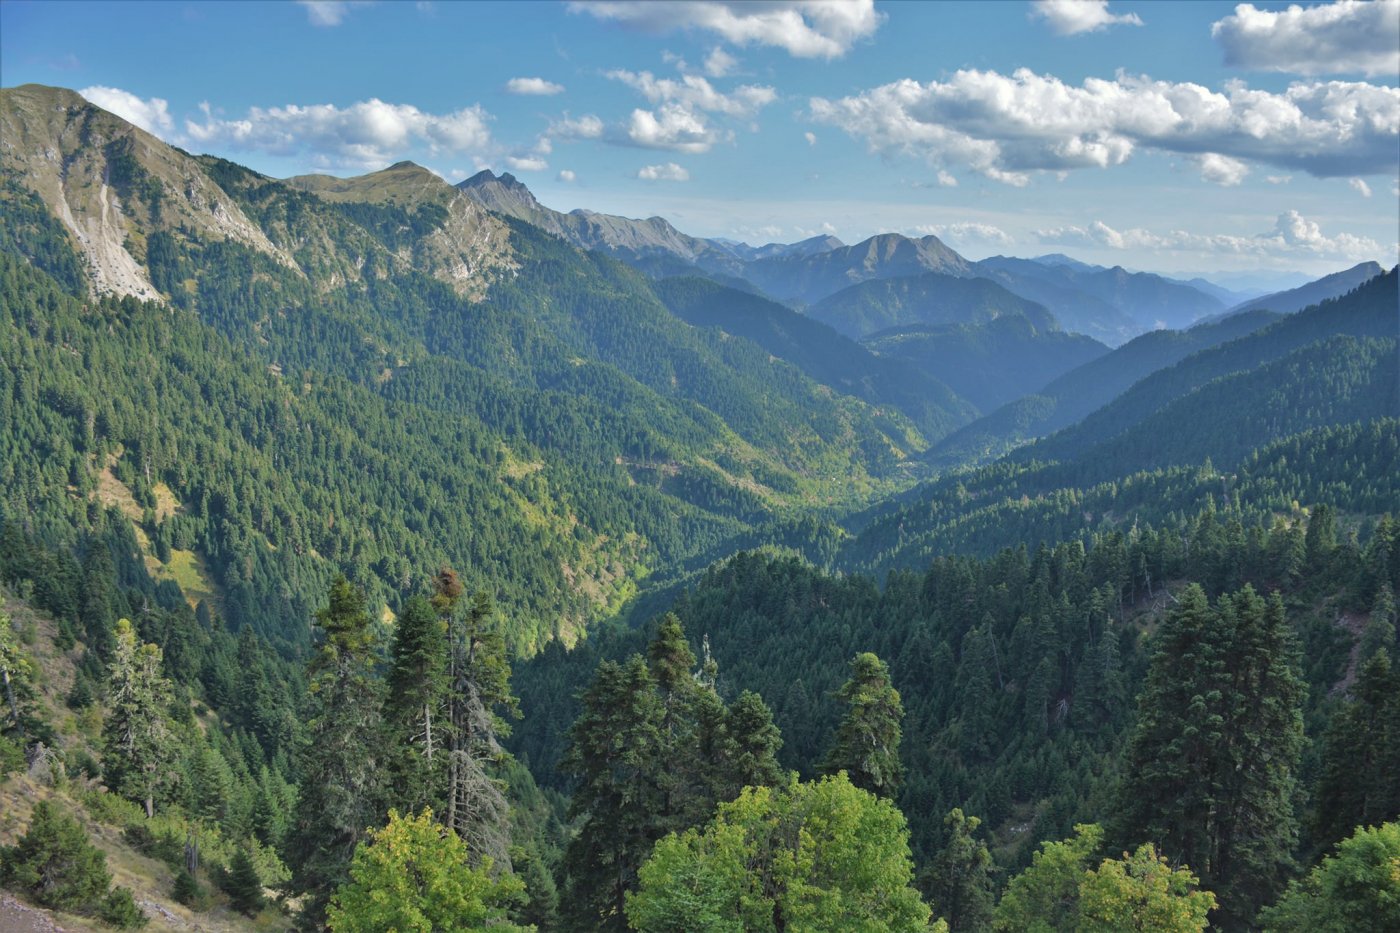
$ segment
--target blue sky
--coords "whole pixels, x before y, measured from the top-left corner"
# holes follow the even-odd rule
[[[349,176],[411,158],[455,182],[484,167],[515,173],[550,207],[668,218],[685,232],[759,242],[795,240],[826,231],[852,243],[877,232],[934,233],[966,255],[1068,253],[1089,261],[1169,272],[1291,270],[1320,275],[1365,259],[1396,263],[1400,165],[1400,1],[1323,3],[1289,9],[1283,4],[1083,2],[907,3],[650,3],[254,2],[60,3],[5,0],[0,5],[0,83],[65,85],[187,150],[217,154],[279,177],[315,171]]]

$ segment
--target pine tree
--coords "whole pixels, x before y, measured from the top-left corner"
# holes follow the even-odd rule
[[[380,798],[381,725],[379,684],[373,675],[373,632],[362,594],[341,576],[332,583],[327,606],[317,612],[316,619],[322,633],[321,643],[308,667],[310,683],[310,718],[301,763],[301,791],[289,847],[294,868],[293,885],[304,896],[302,923],[313,928],[321,926],[331,890],[346,877],[350,860],[366,828],[378,821],[375,805]]]
[[[152,644],[139,645],[131,622],[121,618],[116,627],[108,687],[108,712],[104,725],[104,773],[109,785],[119,793],[143,804],[148,817],[154,816],[155,802],[173,783],[178,752],[167,714],[172,694],[171,684],[161,674],[161,650]]]
[[[1247,924],[1260,906],[1272,899],[1287,872],[1297,832],[1291,797],[1302,743],[1301,705],[1305,688],[1296,670],[1296,647],[1279,598],[1266,603],[1249,587],[1223,599],[1214,612],[1200,587],[1192,585],[1165,620],[1140,702],[1139,722],[1127,750],[1120,804],[1120,839],[1155,841],[1164,855],[1199,872],[1204,886],[1220,895],[1221,922],[1228,927]]]
[[[227,878],[224,884],[224,889],[229,896],[231,906],[236,910],[249,916],[253,916],[263,909],[265,901],[262,882],[253,861],[244,847],[240,846],[236,850],[229,865]]]
[[[851,676],[836,695],[847,705],[847,711],[837,731],[835,742],[825,758],[823,770],[830,775],[844,770],[854,785],[882,797],[893,797],[903,777],[903,771],[899,756],[903,710],[899,694],[891,685],[887,666],[874,653],[856,654],[851,663]]]
[[[745,690],[729,705],[725,721],[726,738],[724,779],[719,789],[717,803],[734,799],[742,788],[752,786],[776,786],[784,781],[784,773],[776,757],[782,745],[782,736],[773,720],[772,713],[758,694]]]

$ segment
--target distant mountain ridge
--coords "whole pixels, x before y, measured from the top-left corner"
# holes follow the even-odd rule
[[[1228,309],[1221,317],[1261,309],[1281,314],[1294,313],[1312,305],[1344,294],[1376,276],[1384,274],[1385,270],[1377,262],[1369,261],[1324,277],[1296,288],[1257,297],[1238,304]]]

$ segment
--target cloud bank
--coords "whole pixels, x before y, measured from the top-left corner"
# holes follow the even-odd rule
[[[1111,167],[1126,162],[1138,148],[1191,156],[1209,181],[1237,184],[1246,162],[1260,162],[1325,178],[1395,172],[1400,141],[1400,89],[1353,82],[1295,83],[1280,94],[1255,89],[1234,81],[1218,92],[1194,83],[1160,81],[1121,73],[1112,80],[1089,78],[1079,87],[1021,68],[1009,76],[994,71],[960,70],[945,82],[902,80],[836,100],[812,98],[808,107],[814,121],[844,129],[877,153],[921,157],[938,166],[965,166],[991,179],[1019,186],[1028,184],[1031,172]]]
[[[170,115],[168,102],[161,98],[143,99],[133,93],[117,88],[99,85],[85,88],[77,92],[87,101],[120,117],[148,132],[163,139],[170,140],[174,132],[174,121]]]
[[[1390,77],[1400,74],[1400,0],[1374,0],[1370,2],[1342,1],[1305,8],[1294,5],[1280,12],[1261,10],[1248,3],[1238,5],[1233,14],[1212,24],[1212,34],[1224,52],[1225,64],[1243,68],[1308,75],[1345,74]]]

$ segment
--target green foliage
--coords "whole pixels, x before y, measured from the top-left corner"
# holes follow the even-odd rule
[[[256,915],[264,906],[263,884],[256,867],[245,848],[239,847],[235,852],[227,871],[227,875],[223,883],[224,892],[229,895],[231,906],[236,910],[250,916]]]
[[[993,917],[992,929],[1009,933],[1051,933],[1055,931],[1079,931],[1099,933],[1135,929],[1195,933],[1206,928],[1208,912],[1215,906],[1215,896],[1209,892],[1195,890],[1197,879],[1184,867],[1175,869],[1148,844],[1141,845],[1133,854],[1124,853],[1120,860],[1106,859],[1096,868],[1091,868],[1093,853],[1098,849],[1104,834],[1097,824],[1076,825],[1074,838],[1043,844],[1027,869],[1011,879]]]
[[[1303,743],[1302,703],[1307,689],[1297,673],[1297,647],[1278,596],[1267,603],[1247,586],[1212,609],[1202,588],[1190,586],[1164,621],[1139,705],[1139,721],[1126,754],[1120,807],[1122,839],[1156,839],[1167,857],[1198,869],[1206,886],[1218,892],[1223,916],[1230,925],[1248,923],[1260,906],[1273,900],[1290,865],[1298,830],[1293,805],[1295,775]]]
[[[359,844],[349,870],[350,880],[337,889],[326,920],[333,933],[378,933],[385,930],[419,933],[447,930],[491,929],[504,931],[523,930],[504,921],[506,908],[521,892],[524,886],[511,875],[493,876],[489,861],[473,868],[465,845],[452,830],[439,826],[429,809],[417,816],[403,816],[391,810],[387,826],[372,832]]]
[[[373,632],[361,593],[342,577],[330,589],[328,605],[317,614],[317,622],[325,637],[309,665],[311,714],[307,742],[301,761],[302,784],[289,846],[295,890],[307,894],[302,913],[309,923],[320,923],[331,891],[342,882],[361,837],[374,820],[384,775],[379,769],[384,753],[381,740],[380,685],[373,675]]]
[[[145,917],[132,901],[130,890],[122,888],[109,889],[111,879],[104,854],[89,842],[86,832],[76,820],[49,801],[40,801],[35,805],[28,829],[14,846],[0,848],[0,881],[12,889],[22,891],[44,906],[74,912],[96,914],[107,922],[124,929],[144,925]]]
[[[1314,838],[1319,849],[1326,848],[1347,833],[1349,827],[1373,825],[1400,818],[1400,678],[1393,669],[1388,651],[1381,649],[1362,664],[1348,703],[1334,714],[1325,735],[1313,822]]]
[[[829,773],[845,771],[854,785],[883,797],[893,797],[903,777],[903,770],[899,757],[902,721],[904,713],[899,694],[891,684],[887,665],[873,653],[863,652],[853,658],[850,665],[851,676],[837,694],[847,711],[837,731],[835,741],[822,766]]]
[[[390,652],[391,667],[387,677],[384,717],[394,755],[386,765],[394,772],[387,784],[394,789],[395,800],[411,813],[432,805],[441,809],[448,756],[445,712],[449,686],[448,671],[447,626],[424,596],[410,598],[396,620]]]
[[[107,692],[107,713],[103,727],[104,755],[104,774],[108,784],[121,794],[144,805],[148,817],[154,815],[156,801],[168,793],[175,774],[172,765],[180,753],[166,713],[171,701],[171,683],[161,675],[162,651],[154,644],[139,644],[130,620],[120,619],[117,624]]]
[[[1124,930],[1151,930],[1163,933],[1198,933],[1208,926],[1207,915],[1216,903],[1211,892],[1194,890],[1197,880],[1186,868],[1175,869],[1147,842],[1130,855],[1126,852],[1120,860],[1105,859],[1098,869],[1087,872],[1080,884],[1078,894],[1078,921],[1075,929],[1087,933],[1113,933]]]
[[[1400,824],[1391,822],[1372,827],[1359,827],[1354,834],[1339,844],[1336,853],[1328,856],[1303,879],[1292,882],[1279,903],[1261,912],[1259,921],[1268,933],[1378,933],[1400,929]]]
[[[196,878],[189,871],[182,867],[176,876],[171,896],[179,903],[189,906],[194,906],[201,901],[204,895],[204,891]]]
[[[912,870],[904,819],[893,805],[856,788],[842,774],[813,783],[793,783],[781,788],[747,788],[736,801],[721,805],[713,823],[662,839],[640,872],[640,889],[627,897],[626,912],[631,928],[643,931],[718,930],[857,929],[874,931],[925,930],[930,912],[911,884]]]
[[[945,819],[948,840],[934,859],[921,886],[935,912],[945,920],[953,933],[987,930],[990,926],[995,899],[995,888],[992,877],[993,861],[985,843],[972,837],[982,823],[978,818],[965,816],[962,810],[954,808]]]

